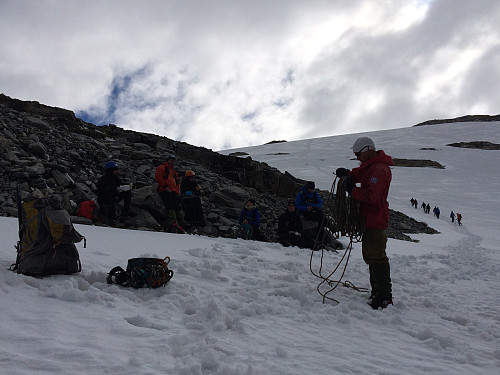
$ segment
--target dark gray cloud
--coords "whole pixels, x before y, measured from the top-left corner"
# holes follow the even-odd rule
[[[162,1],[62,1],[38,2],[0,1],[0,88],[6,95],[68,108],[97,123],[112,123],[135,130],[151,132],[216,149],[257,144],[279,139],[294,139],[408,126],[429,119],[474,113],[497,114],[500,97],[498,85],[500,52],[500,2],[484,0],[321,1],[242,1],[220,0],[206,2]]]

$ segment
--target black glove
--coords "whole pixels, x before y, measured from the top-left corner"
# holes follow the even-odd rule
[[[352,179],[353,178],[348,177],[348,179],[346,185],[346,192],[347,190],[348,194],[352,194],[352,191],[355,186],[355,184]]]
[[[349,171],[345,168],[337,168],[335,173],[337,177],[341,178],[348,175]]]

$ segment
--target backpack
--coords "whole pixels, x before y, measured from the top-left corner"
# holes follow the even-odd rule
[[[40,198],[28,197],[22,205],[18,197],[19,221],[19,241],[16,246],[17,252],[16,264],[11,265],[10,270],[27,275],[40,277],[55,274],[69,274],[82,271],[78,252],[75,245],[84,239],[72,225],[70,215],[55,198],[51,197]]]
[[[168,263],[170,262],[170,258],[168,256],[163,259],[159,258],[132,258],[128,260],[127,269],[125,270],[119,266],[113,268],[109,273],[107,279],[107,284],[117,284],[126,287],[132,287],[136,289],[145,287],[150,288],[157,288],[166,285],[173,276],[173,271],[168,269]]]
[[[95,201],[93,200],[88,200],[80,203],[79,208],[77,212],[77,216],[82,217],[84,217],[90,220],[93,220],[93,215],[96,205]]]

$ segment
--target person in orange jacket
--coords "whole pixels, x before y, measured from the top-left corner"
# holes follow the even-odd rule
[[[176,228],[176,232],[184,232],[184,229],[187,229],[187,224],[184,219],[184,213],[181,206],[179,193],[180,189],[180,181],[175,166],[176,156],[170,153],[167,157],[165,162],[156,168],[155,177],[155,181],[158,185],[158,192],[167,210],[167,221],[165,224],[164,229],[168,231],[173,227]]]
[[[372,289],[370,306],[375,309],[387,307],[392,301],[392,289],[389,260],[386,254],[386,246],[387,238],[385,233],[389,220],[389,209],[387,198],[392,176],[390,166],[394,165],[392,158],[380,150],[376,151],[373,140],[367,137],[360,137],[355,142],[352,149],[356,157],[362,164],[350,171],[344,168],[337,168],[336,175],[340,178],[346,176],[350,177],[346,185],[347,192],[360,203],[360,214],[364,219],[366,228],[362,236],[362,253],[364,261],[369,265],[370,275],[370,282]],[[356,187],[355,183],[360,183],[360,187]]]

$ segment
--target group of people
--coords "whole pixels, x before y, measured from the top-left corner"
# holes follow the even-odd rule
[[[421,207],[424,211],[426,214],[430,214],[430,208],[431,208],[430,204],[423,202],[422,201]],[[440,210],[438,206],[434,206],[433,211],[434,216],[438,218],[439,219],[440,214]],[[418,201],[412,197],[410,200],[412,206],[416,208],[418,208]]]
[[[452,210],[450,216],[452,223],[454,223],[456,218],[456,220],[459,226],[462,225],[461,220],[462,220],[462,216],[459,212],[455,214]],[[430,212],[430,206],[427,202],[427,205],[424,201],[421,206],[425,213],[429,214]],[[433,213],[434,215],[438,220],[440,216],[440,210],[438,206],[434,206]],[[410,200],[412,206],[416,208],[418,208],[418,201],[412,197]]]
[[[335,171],[338,177],[349,177],[346,187],[347,193],[360,203],[359,211],[365,223],[365,229],[362,235],[362,256],[369,267],[371,291],[369,303],[373,309],[384,308],[393,304],[389,259],[386,253],[387,238],[385,232],[389,219],[389,211],[387,197],[392,177],[390,167],[394,165],[391,157],[385,154],[383,150],[376,150],[373,140],[367,137],[360,137],[353,143],[352,150],[360,166],[351,170],[339,168]],[[180,229],[194,225],[203,225],[203,215],[200,197],[200,187],[194,180],[195,175],[194,171],[187,171],[181,181],[175,168],[176,155],[168,155],[165,162],[156,168],[155,180],[158,185],[158,192],[166,208],[169,225]],[[278,227],[279,240],[285,246],[296,246],[314,249],[318,248],[317,239],[322,239],[324,231],[324,222],[323,203],[316,189],[314,181],[308,181],[293,199],[288,199],[286,210],[279,218]],[[106,174],[98,181],[98,203],[106,208],[107,214],[112,218],[116,218],[115,207],[118,202],[125,200],[121,216],[130,215],[131,187],[122,183],[117,175],[118,165],[112,160],[106,164]],[[239,222],[246,238],[265,241],[265,237],[260,231],[259,227],[261,216],[254,199],[249,197],[240,213]],[[304,231],[304,224],[307,221],[315,223],[313,231]]]
[[[462,220],[462,216],[461,214],[457,212],[456,214],[452,211],[451,210],[450,216],[452,223],[454,223],[456,217],[456,220],[459,226],[461,226],[462,225],[461,220]]]
[[[279,216],[278,225],[278,235],[280,243],[286,247],[291,246],[295,246],[303,248],[319,249],[319,243],[324,231],[324,225],[323,221],[324,215],[321,209],[324,204],[315,189],[315,183],[311,181],[306,183],[295,199],[288,199],[286,208],[284,213]],[[252,239],[259,241],[266,241],[265,237],[261,232],[259,228],[261,215],[254,199],[249,197],[241,211],[239,219],[239,223],[242,229],[243,238]],[[304,230],[303,220],[309,220],[315,223],[313,230]]]

